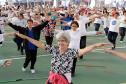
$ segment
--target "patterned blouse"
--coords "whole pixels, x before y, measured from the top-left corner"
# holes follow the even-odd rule
[[[76,56],[77,58],[78,52],[78,50],[68,48],[68,49],[65,53],[60,55],[59,50],[59,48],[55,46],[49,47],[50,46],[46,46],[46,50],[51,54],[52,54],[51,63],[51,71],[52,71],[56,73],[62,74],[71,73],[72,63],[73,65],[73,60]]]
[[[48,24],[43,30],[44,37],[45,36],[49,36],[53,37],[54,33],[53,31],[50,31],[50,28],[55,28],[56,22],[55,20],[50,20]]]

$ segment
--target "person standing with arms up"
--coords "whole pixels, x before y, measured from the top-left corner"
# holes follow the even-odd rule
[[[35,27],[33,27],[33,21],[34,20],[31,19],[27,20],[27,27],[26,28],[19,26],[14,25],[14,24],[11,23],[7,24],[15,30],[18,31],[23,34],[25,34],[25,35],[30,37],[36,40],[39,40],[40,38],[40,33],[43,28],[48,24],[48,21],[44,22],[39,25]],[[35,66],[37,55],[37,47],[32,44],[33,43],[26,41],[28,40],[24,40],[24,46],[26,55],[25,62],[23,66],[22,71],[26,71],[26,69],[29,63],[31,62],[31,63],[30,70],[31,68],[31,73],[35,73],[34,64]]]

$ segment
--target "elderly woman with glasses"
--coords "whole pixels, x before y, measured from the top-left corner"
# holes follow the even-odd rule
[[[71,37],[70,36],[68,32],[64,31],[61,32],[56,35],[57,42],[58,44],[57,46],[53,46],[51,47],[39,41],[33,39],[24,35],[17,33],[16,34],[22,38],[27,40],[38,47],[44,49],[50,53],[52,54],[51,63],[51,68],[48,80],[47,79],[46,84],[72,84],[71,71],[72,66],[73,62],[73,59],[83,55],[91,51],[95,48],[105,46],[109,44],[105,43],[97,43],[89,46],[83,49],[77,49],[69,48],[69,45]]]

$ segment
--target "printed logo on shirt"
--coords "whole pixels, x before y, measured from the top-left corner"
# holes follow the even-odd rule
[[[116,21],[112,21],[112,25],[116,25]]]

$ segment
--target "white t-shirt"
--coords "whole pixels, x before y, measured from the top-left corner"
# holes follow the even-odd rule
[[[109,32],[110,31],[115,32],[119,32],[119,27],[120,21],[118,19],[112,18],[110,22]]]
[[[101,24],[102,24],[102,20],[99,18],[95,18],[95,19],[94,23]]]
[[[70,38],[69,48],[80,49],[80,39],[82,35],[81,31],[79,30],[74,31],[72,30],[68,30],[69,35],[70,33],[71,40]]]
[[[87,32],[84,28],[79,28],[75,31],[71,30],[65,30],[69,32],[68,33],[70,34],[71,40],[70,38],[69,48],[80,49],[80,42],[81,36],[92,35],[96,34],[96,31]]]
[[[14,22],[15,25],[23,27],[26,27],[27,21],[28,20],[22,19],[21,20],[17,18]]]
[[[7,19],[12,23],[15,24],[15,21],[19,19],[15,16],[15,17]]]
[[[124,16],[120,16],[120,19],[119,19],[121,23],[120,23],[119,27],[123,27],[126,28],[126,23],[123,21],[126,20],[126,16],[122,15]]]
[[[70,30],[65,30],[69,32],[67,33],[69,33],[71,38],[69,46],[69,48],[80,49],[80,42],[81,36],[88,36],[96,34],[96,31],[89,31],[88,33],[85,27],[85,25],[89,20],[89,19],[85,17],[85,18],[84,20],[84,16],[83,19],[79,20],[75,20],[79,23],[79,27],[76,31]],[[67,23],[70,25],[71,23],[72,22]]]
[[[103,28],[109,27],[110,21],[111,20],[110,17],[102,17],[103,24]]]

